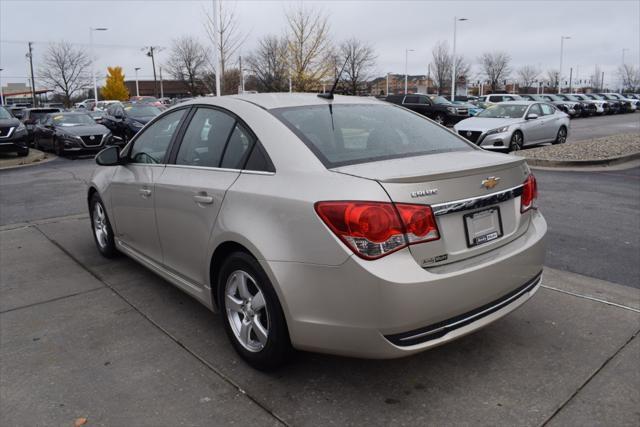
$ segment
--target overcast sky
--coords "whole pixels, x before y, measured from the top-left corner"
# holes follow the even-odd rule
[[[638,66],[640,59],[640,0],[618,1],[378,1],[344,1],[305,1],[309,6],[323,10],[330,16],[332,38],[336,42],[354,36],[372,43],[378,55],[377,71],[380,76],[388,72],[404,73],[405,48],[414,49],[409,55],[409,74],[425,74],[434,44],[440,40],[453,41],[453,16],[464,17],[470,20],[458,23],[457,51],[475,65],[480,54],[486,51],[505,51],[511,55],[513,68],[531,63],[543,69],[559,68],[560,35],[572,36],[565,43],[563,70],[574,67],[574,80],[579,68],[579,78],[588,78],[597,63],[605,72],[605,82],[616,82],[615,69],[622,63],[622,52],[625,48],[625,62]],[[56,1],[0,0],[0,64],[3,86],[7,82],[25,82],[29,73],[25,57],[27,40],[34,41],[34,64],[36,69],[48,42],[64,40],[89,47],[89,27],[109,27],[107,32],[94,33],[96,68],[104,75],[107,66],[122,66],[127,78],[134,78],[134,67],[141,67],[140,78],[152,78],[151,61],[140,49],[147,45],[170,47],[172,38],[190,34],[207,42],[203,13],[211,13],[212,0],[70,1]],[[286,31],[285,11],[299,2],[242,0],[225,2],[235,7],[242,31],[249,34],[241,53],[249,54],[259,38],[268,34],[282,34]],[[167,49],[157,55],[160,64],[166,60]]]

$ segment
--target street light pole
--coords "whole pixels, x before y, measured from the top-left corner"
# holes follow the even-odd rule
[[[92,59],[91,63],[92,75],[94,90],[94,100],[97,105],[98,100],[97,85],[97,81],[95,71],[95,56],[93,46],[93,31],[107,31],[107,28],[101,27],[97,28],[93,28],[89,27],[90,39],[90,48]]]
[[[452,78],[451,99],[452,103],[455,99],[456,78],[456,37],[457,21],[467,21],[467,18],[460,18],[454,17],[454,21],[453,44],[452,67]]]
[[[140,97],[139,92],[138,73],[138,71],[142,69],[140,67],[136,67],[135,70],[135,74],[136,92],[136,96]]]
[[[404,94],[406,95],[408,91],[408,52],[412,51],[413,53],[414,49],[405,49],[405,77]]]
[[[387,72],[386,79],[386,90],[385,95],[388,96],[389,94],[389,74],[391,73]]]
[[[561,92],[562,86],[562,76],[563,56],[563,48],[564,40],[571,39],[571,37],[569,36],[561,36],[561,40],[560,59],[560,65],[558,79],[558,94],[562,93]]]

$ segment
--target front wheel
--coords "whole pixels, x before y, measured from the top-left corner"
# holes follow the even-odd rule
[[[442,114],[438,114],[434,117],[434,121],[439,124],[444,126],[446,121],[446,119],[444,115]]]
[[[563,125],[558,131],[557,136],[553,144],[562,144],[566,142],[567,136],[567,130]]]
[[[521,150],[523,147],[523,136],[521,132],[519,131],[515,131],[512,136],[510,142],[509,146],[509,150],[510,152],[517,151]]]
[[[107,258],[114,258],[117,254],[117,250],[115,244],[113,231],[103,203],[103,202],[96,192],[92,197],[90,203],[90,210],[91,224],[94,238],[97,247],[101,254]]]
[[[25,157],[28,156],[29,152],[29,148],[27,147],[24,148],[17,151],[17,156],[21,157]]]
[[[277,296],[266,274],[256,260],[245,252],[235,252],[226,259],[221,268],[217,284],[218,300],[226,332],[234,348],[247,363],[259,370],[272,370],[284,364],[289,356],[291,348],[285,317]]]
[[[54,152],[56,156],[60,157],[64,156],[64,152],[63,143],[59,141],[56,139],[54,139],[53,142],[53,146]]]

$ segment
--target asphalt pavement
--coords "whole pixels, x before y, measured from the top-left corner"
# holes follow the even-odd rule
[[[640,113],[634,113],[578,118],[571,120],[568,142],[572,142],[624,133],[640,133]]]

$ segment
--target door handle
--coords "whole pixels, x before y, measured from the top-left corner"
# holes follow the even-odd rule
[[[194,195],[193,198],[196,203],[201,204],[212,204],[214,200],[215,199],[211,196],[199,194],[200,195]]]
[[[139,190],[139,194],[144,198],[147,198],[151,196],[152,192],[150,189],[143,188]]]

